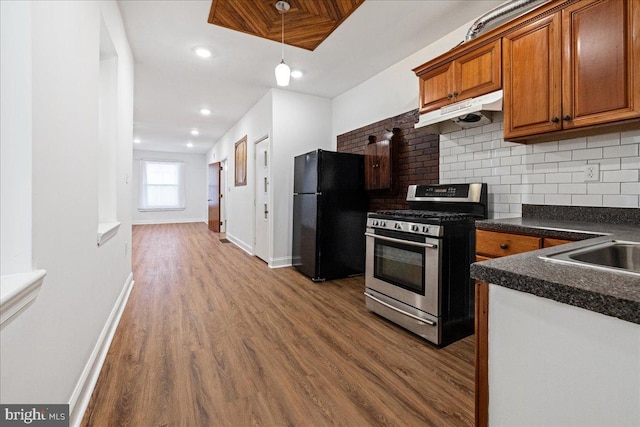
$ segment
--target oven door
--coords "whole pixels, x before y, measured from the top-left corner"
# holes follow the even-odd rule
[[[371,289],[437,317],[440,315],[439,293],[441,281],[440,263],[442,251],[441,246],[441,240],[425,236],[408,233],[374,229],[367,229],[366,236],[366,260],[365,283],[367,288]]]

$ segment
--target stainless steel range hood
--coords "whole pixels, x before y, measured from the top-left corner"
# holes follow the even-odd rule
[[[502,111],[503,91],[499,90],[491,93],[452,104],[446,106],[434,111],[426,113],[421,115],[418,123],[415,124],[415,128],[428,127],[435,133],[445,133],[466,128],[480,126],[492,122],[492,112],[497,111]]]

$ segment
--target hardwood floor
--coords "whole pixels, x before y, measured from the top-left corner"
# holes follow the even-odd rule
[[[474,342],[472,336],[440,350],[365,309],[363,276],[315,284],[292,268],[271,269],[234,245],[221,243],[217,234],[209,231],[204,223],[187,224],[145,225],[133,227],[133,259],[135,284],[83,420],[83,426],[215,426],[282,425],[315,426],[331,425],[472,426],[474,414]]]

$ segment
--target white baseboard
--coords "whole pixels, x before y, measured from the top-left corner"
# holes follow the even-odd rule
[[[271,268],[279,268],[288,267],[292,266],[292,258],[290,257],[279,257],[281,258],[276,258],[272,259],[268,266]]]
[[[227,232],[226,238],[237,246],[239,247],[250,255],[254,255],[252,246],[246,243],[232,235],[228,233]]]
[[[184,223],[203,222],[208,223],[207,219],[199,218],[187,218],[183,219],[160,219],[138,220],[133,220],[131,225],[161,224]]]
[[[134,284],[132,272],[130,273],[97,341],[96,344],[69,400],[70,422],[70,426],[75,427],[79,426],[81,422],[89,402],[114,335]]]

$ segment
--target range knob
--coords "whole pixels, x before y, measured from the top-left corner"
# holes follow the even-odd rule
[[[429,229],[427,226],[423,226],[422,228],[422,232],[425,233],[426,233],[430,230]]]
[[[411,224],[411,231],[417,232],[419,229],[418,225],[413,224],[412,226]]]
[[[400,230],[402,229],[402,227],[400,223],[395,223],[394,228]]]
[[[384,221],[380,221],[380,226],[382,227],[386,227],[386,222]]]
[[[372,220],[372,225],[374,226],[378,226],[379,223],[378,220],[374,220],[376,219]]]

